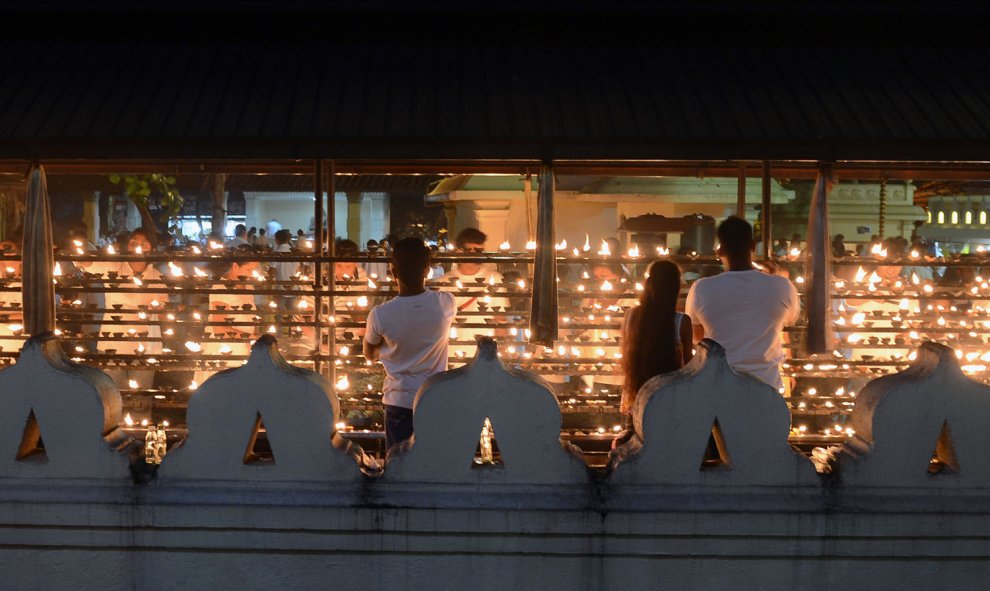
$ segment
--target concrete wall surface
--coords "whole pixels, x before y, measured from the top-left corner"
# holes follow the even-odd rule
[[[35,482],[0,482],[0,589],[137,589],[710,589],[719,586],[747,589],[984,589],[990,570],[990,498],[970,498],[965,511],[944,509],[937,497],[895,495],[865,500],[873,509],[827,506],[824,495],[801,498],[807,509],[794,511],[794,491],[762,490],[739,495],[729,491],[653,490],[650,509],[568,508],[572,491],[557,489],[563,508],[547,507],[552,490],[525,490],[504,494],[471,487],[384,491],[367,498],[361,488],[323,489],[310,486],[244,489],[163,489],[154,485],[126,494],[91,483],[69,483],[55,488]],[[460,499],[447,508],[403,505],[412,497]]]
[[[340,441],[333,428],[338,407],[334,390],[315,373],[289,366],[279,357],[273,338],[259,339],[246,366],[213,376],[192,397],[187,445],[168,455],[154,478],[131,478],[126,466],[140,457],[119,430],[120,396],[106,376],[67,361],[53,335],[30,338],[18,363],[0,374],[0,589],[450,589],[920,589],[986,589],[990,574],[990,439],[985,434],[990,415],[990,388],[965,377],[952,350],[926,342],[907,371],[875,380],[863,389],[853,419],[858,435],[831,461],[814,465],[787,447],[787,406],[769,387],[731,369],[719,344],[705,340],[689,367],[645,383],[634,406],[634,437],[612,455],[609,473],[589,472],[559,440],[560,410],[540,378],[503,366],[491,341],[483,341],[474,363],[428,380],[417,396],[416,436],[382,468]],[[478,463],[471,455],[486,417],[492,423],[503,465]],[[250,452],[259,414],[269,430],[273,457],[261,462]],[[717,440],[716,457],[706,456],[709,436]]]

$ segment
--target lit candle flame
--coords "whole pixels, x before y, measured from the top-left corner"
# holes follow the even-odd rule
[[[499,250],[502,251],[508,251],[512,248],[510,244],[507,240],[502,242],[499,246]]]
[[[567,242],[566,239],[562,239],[560,243],[555,244],[555,250],[560,251],[565,250],[567,246]]]
[[[586,252],[590,251],[591,248],[590,243],[590,238],[588,234],[586,232],[586,239],[584,244],[582,248],[583,251]]]
[[[537,247],[537,243],[533,240],[529,240],[526,244],[526,250],[530,251],[534,251]]]
[[[62,270],[60,264],[61,263],[56,262],[54,267],[53,274],[56,278],[62,276]]]
[[[124,417],[124,423],[128,426],[132,426],[135,424],[133,419],[129,412]]]
[[[129,379],[128,382],[128,387],[132,389],[136,389],[140,386],[139,385],[137,381],[133,379]]]
[[[335,384],[335,388],[341,391],[349,389],[350,385],[348,378],[345,374],[339,378]]]
[[[638,245],[634,245],[628,249],[627,255],[630,257],[639,257],[640,253]]]

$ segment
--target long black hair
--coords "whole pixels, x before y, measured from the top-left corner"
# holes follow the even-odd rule
[[[676,349],[681,337],[675,332],[676,307],[681,283],[681,271],[675,263],[665,260],[652,262],[648,270],[639,306],[631,310],[623,346],[623,365],[624,375],[623,400],[625,408],[630,408],[640,387],[653,376],[679,369],[684,361]]]

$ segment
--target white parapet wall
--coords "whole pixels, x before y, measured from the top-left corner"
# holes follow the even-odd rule
[[[190,405],[190,442],[163,465],[158,478],[142,485],[131,481],[113,424],[120,419],[119,395],[98,375],[64,362],[53,338],[29,340],[19,364],[0,372],[0,412],[0,449],[14,457],[0,460],[0,589],[576,589],[985,589],[990,575],[990,488],[986,483],[986,387],[966,379],[947,350],[926,344],[912,368],[862,391],[870,402],[856,409],[858,440],[822,475],[786,446],[786,408],[770,389],[730,370],[717,343],[705,342],[698,360],[679,374],[650,381],[641,393],[633,444],[615,453],[611,475],[587,473],[553,434],[560,424],[559,410],[539,379],[505,369],[486,343],[472,366],[434,379],[417,397],[417,438],[379,474],[356,451],[333,444],[334,392],[315,375],[283,364],[268,339],[259,342],[248,365],[203,384]],[[505,466],[471,468],[473,445],[484,417],[490,418]],[[247,451],[253,421],[259,411],[272,431],[274,462],[254,462]],[[49,462],[23,451],[27,408],[35,408]],[[55,460],[64,452],[60,432],[71,433],[80,446],[70,463]],[[904,421],[926,439],[923,444],[905,444]],[[458,444],[453,452],[441,443],[446,431]],[[707,443],[717,417],[719,426],[714,449]],[[917,452],[934,436],[932,454]],[[281,388],[281,399],[267,392],[266,385]],[[940,433],[948,421],[951,443]]]

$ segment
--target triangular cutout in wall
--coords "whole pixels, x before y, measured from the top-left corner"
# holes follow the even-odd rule
[[[716,416],[714,421],[704,455],[700,467],[701,470],[732,470],[731,458],[726,441],[718,420]]]
[[[262,417],[258,411],[244,455],[244,464],[259,465],[275,465],[275,459],[267,435],[267,431],[264,425]],[[260,433],[264,433],[264,437],[259,437]]]
[[[505,467],[495,437],[495,433],[490,418],[486,417],[483,422],[479,438],[479,442],[476,448],[472,464],[472,468],[500,468]]]
[[[31,409],[28,416],[19,447],[16,459],[19,461],[28,461],[44,463],[48,461],[48,457],[41,434],[40,426],[37,420],[33,409]]]
[[[951,434],[951,430],[947,421],[944,421],[931,458],[928,468],[929,474],[954,474],[959,472],[960,468],[956,454]]]

